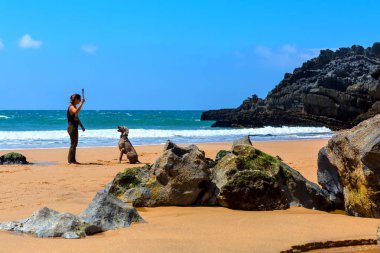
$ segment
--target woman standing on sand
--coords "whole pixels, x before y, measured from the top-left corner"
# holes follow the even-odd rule
[[[82,124],[78,116],[79,113],[85,101],[85,98],[81,99],[81,96],[78,94],[73,94],[70,98],[70,104],[67,113],[68,126],[67,130],[69,134],[71,143],[68,155],[68,163],[71,164],[79,164],[76,160],[76,148],[78,144],[78,124],[82,129],[82,131],[86,131]],[[80,104],[78,107],[76,105]]]

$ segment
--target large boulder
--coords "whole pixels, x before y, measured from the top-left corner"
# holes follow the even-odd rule
[[[14,232],[25,233],[34,235],[38,237],[61,237],[71,239],[75,239],[80,238],[85,236],[87,230],[92,231],[93,229],[91,225],[84,222],[76,216],[72,214],[68,213],[60,213],[46,207],[44,207],[31,215],[29,218],[23,220],[10,222],[0,223],[0,229]]]
[[[1,156],[0,157],[0,164],[28,164],[28,162],[25,156],[19,153],[13,152],[5,154]]]
[[[204,203],[210,185],[209,168],[208,161],[205,156],[204,152],[200,150],[194,145],[182,148],[169,141],[165,145],[163,153],[156,161],[152,167],[137,168],[127,169],[123,172],[118,174],[113,181],[110,189],[110,193],[125,202],[131,203],[135,206],[167,206],[171,205],[186,206]]]
[[[158,206],[177,205],[181,206],[198,205],[219,205],[233,209],[254,210],[264,210],[285,209],[291,206],[300,206],[322,210],[331,210],[336,208],[329,199],[328,191],[323,190],[317,185],[308,181],[299,173],[283,163],[279,157],[273,157],[253,147],[248,136],[234,142],[232,151],[223,150],[218,153],[214,162],[210,162],[205,157],[203,152],[193,145],[182,148],[169,141],[166,145],[162,154],[152,167],[135,168],[127,169],[116,176],[109,189],[109,193],[122,201],[130,203],[134,206]]]
[[[89,224],[93,225],[100,230],[99,232],[110,230],[118,228],[129,227],[132,222],[143,222],[143,220],[137,212],[136,209],[119,200],[112,195],[108,194],[109,186],[107,186],[105,190],[98,192],[86,210],[81,214],[79,216],[82,220]]]
[[[282,162],[280,158],[271,156],[253,147],[247,137],[233,143],[233,151],[223,156],[212,170],[212,179],[216,186],[216,190],[215,195],[217,199],[217,203],[222,206],[234,209],[253,210],[266,210],[285,209],[291,206],[302,206],[308,208],[323,210],[333,210],[335,207],[328,197],[328,193],[315,184],[307,180],[299,173]]]
[[[318,171],[317,169],[318,182],[321,186],[329,192],[329,197],[332,202],[334,202],[338,209],[344,209],[343,187],[338,172],[337,168],[331,163],[327,156],[327,148],[322,148],[318,154]]]
[[[45,207],[32,214],[30,217],[23,220],[0,223],[0,230],[4,230],[21,233],[31,234],[37,237],[62,237],[68,239],[76,239],[113,229],[125,227],[129,227],[132,222],[143,222],[143,220],[134,208],[121,201],[109,194],[109,185],[106,188],[98,193],[88,207],[82,214],[78,216],[68,213],[60,213]]]
[[[345,210],[350,215],[365,217],[380,217],[380,124],[380,114],[363,122],[351,129],[343,131],[339,133],[329,140],[328,145],[321,150],[318,161],[318,179],[323,188],[330,192],[330,196],[335,196],[339,199],[343,195]]]

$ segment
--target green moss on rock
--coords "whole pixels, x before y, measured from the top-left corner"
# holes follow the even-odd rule
[[[7,159],[21,159],[25,157],[22,155],[22,154],[14,152],[10,152],[12,153],[8,153],[4,155],[4,158]]]
[[[25,156],[19,153],[14,152],[10,152],[10,153],[5,154],[1,156],[0,157],[0,164],[28,164],[28,163]]]
[[[249,147],[244,147],[244,152],[241,153],[238,157],[236,161],[237,167],[237,169],[241,171],[246,170],[254,170],[267,171],[271,173],[276,173],[278,170],[281,163],[281,161],[277,158],[269,155],[257,149],[256,149]]]
[[[110,193],[116,196],[117,196],[123,193],[127,190],[135,187],[141,185],[142,181],[140,176],[139,175],[141,171],[146,169],[150,169],[150,166],[146,167],[140,167],[128,168],[124,170],[124,171],[117,174],[112,183],[112,185],[110,189]]]
[[[216,155],[215,161],[217,162],[222,159],[222,158],[228,154],[232,153],[231,152],[226,150],[220,150]]]

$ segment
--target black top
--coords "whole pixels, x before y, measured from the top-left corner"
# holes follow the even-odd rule
[[[74,125],[72,126],[78,127],[78,121],[76,117],[75,118],[75,114],[71,115],[70,112],[69,107],[67,111],[67,116],[68,124],[70,125]]]

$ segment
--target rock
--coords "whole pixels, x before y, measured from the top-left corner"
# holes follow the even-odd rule
[[[214,165],[209,167],[214,167],[218,161],[222,159],[222,158],[228,154],[232,153],[231,152],[231,151],[224,150],[220,150],[216,155],[215,160],[216,163],[212,164]]]
[[[251,140],[250,140],[249,136],[245,136],[233,142],[232,146],[232,150],[233,150],[238,146],[252,146]]]
[[[376,69],[380,64],[379,43],[375,43],[372,47],[366,49],[356,45],[349,48],[341,48],[335,51],[327,50],[321,50],[320,55],[306,62],[300,67],[295,69],[292,74],[286,73],[283,80],[271,91],[265,99],[261,99],[254,95],[246,100],[236,109],[213,110],[202,113],[201,120],[215,120],[214,127],[254,127],[273,126],[280,127],[285,125],[290,126],[325,126],[334,130],[350,128],[360,122],[377,114],[377,110],[372,110],[373,104],[380,100],[380,86],[379,82],[380,70]]]
[[[220,151],[217,155],[217,161],[208,164],[203,152],[193,145],[182,148],[169,141],[166,145],[163,153],[153,166],[149,167],[127,169],[116,176],[109,189],[109,193],[124,202],[130,203],[134,206],[161,206],[176,205],[180,206],[201,205],[220,205],[228,208],[248,210],[266,210],[285,209],[291,206],[302,206],[322,210],[331,210],[336,208],[329,199],[329,193],[307,180],[300,174],[282,162],[280,158],[271,156],[253,147],[248,136],[234,142],[232,151]],[[216,163],[215,167],[209,166]]]
[[[351,129],[340,132],[328,141],[328,145],[321,150],[318,165],[318,172],[319,180],[323,188],[327,190],[332,195],[343,194],[345,210],[350,215],[356,216],[380,218],[380,118],[380,114],[363,122]]]
[[[85,229],[92,225],[87,224],[74,215],[69,213],[60,213],[45,207],[34,213],[28,218],[23,220],[11,222],[0,223],[0,230],[4,230],[23,233],[32,234],[38,237],[60,237],[74,239],[80,238],[86,236]]]
[[[69,213],[60,213],[45,207],[36,212],[26,219],[18,221],[0,223],[0,230],[31,234],[37,237],[62,237],[68,239],[76,239],[113,229],[117,228],[128,227],[133,222],[143,222],[143,220],[139,215],[136,210],[109,194],[109,185],[104,190],[98,193],[88,207],[79,217]]]
[[[380,67],[378,68],[376,68],[371,74],[372,77],[376,80],[378,80],[380,77]]]
[[[99,232],[115,229],[116,228],[129,227],[132,222],[142,222],[143,220],[137,212],[135,208],[129,206],[108,193],[108,189],[98,192],[88,207],[79,217],[84,221],[89,224],[94,226],[87,230],[92,234]],[[89,232],[85,233],[88,234]]]
[[[225,155],[212,170],[212,179],[216,186],[216,193],[217,203],[222,206],[234,209],[253,210],[268,210],[285,209],[291,206],[302,206],[308,208],[323,210],[331,210],[335,208],[333,204],[329,199],[328,193],[315,184],[305,179],[302,175],[285,164],[278,157],[273,157],[255,148],[251,145],[248,145],[248,141],[242,142],[235,142],[233,146],[233,152]]]
[[[131,203],[135,206],[170,206],[168,205],[186,206],[204,203],[206,201],[204,198],[210,187],[209,168],[208,162],[203,151],[199,150],[195,145],[191,145],[185,148],[182,148],[169,141],[165,145],[163,154],[158,158],[152,167],[137,168],[127,169],[123,172],[118,174],[113,181],[109,192],[124,202]]]
[[[317,169],[318,182],[321,186],[329,192],[331,202],[334,202],[338,209],[344,209],[343,190],[342,184],[336,167],[331,164],[327,156],[327,148],[323,148],[319,151],[318,158],[318,171]]]
[[[377,245],[380,245],[380,227],[378,227],[377,230]]]
[[[0,156],[0,164],[28,164],[26,157],[21,154],[13,152],[12,152],[4,155]]]

